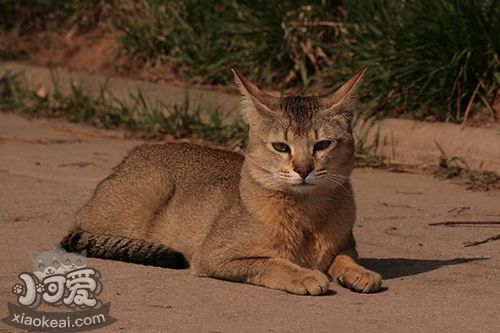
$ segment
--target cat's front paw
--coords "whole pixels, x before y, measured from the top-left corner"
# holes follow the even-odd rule
[[[381,275],[377,273],[366,269],[361,266],[357,265],[348,267],[343,271],[341,275],[337,276],[337,281],[343,286],[357,292],[367,293],[371,293],[376,292],[380,290],[382,285],[382,280]]]
[[[299,272],[295,275],[288,281],[286,281],[284,286],[280,288],[290,293],[301,295],[318,295],[326,293],[328,289],[329,285],[329,279],[326,275],[319,271],[315,270],[306,270]]]

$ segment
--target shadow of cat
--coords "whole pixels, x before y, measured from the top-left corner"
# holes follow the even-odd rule
[[[383,279],[388,280],[400,277],[415,275],[435,270],[445,266],[462,264],[480,260],[487,260],[491,258],[481,257],[479,258],[460,258],[445,260],[418,259],[400,258],[365,258],[360,259],[360,263],[367,268],[375,271],[382,275]]]

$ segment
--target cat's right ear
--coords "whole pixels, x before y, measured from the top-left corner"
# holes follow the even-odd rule
[[[357,105],[358,99],[358,88],[364,77],[368,69],[369,68],[365,68],[353,76],[331,95],[321,99],[324,108],[323,112],[334,114],[342,114],[347,115],[348,118],[352,119],[353,113]]]
[[[30,252],[29,250],[29,254],[33,260],[34,262],[38,257],[39,253],[36,251],[31,250]]]
[[[254,83],[249,80],[235,69],[231,69],[235,77],[235,80],[238,87],[243,96],[243,110],[245,115],[251,124],[251,119],[257,116],[269,118],[275,118],[279,116],[279,112],[273,111],[278,108],[279,98],[268,95],[260,90]]]

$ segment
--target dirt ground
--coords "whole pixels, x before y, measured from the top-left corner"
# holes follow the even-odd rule
[[[385,279],[386,291],[369,295],[353,293],[331,282],[329,295],[319,297],[297,296],[274,290],[193,276],[189,270],[178,271],[89,258],[88,266],[98,269],[102,275],[103,291],[99,299],[111,303],[111,315],[118,321],[101,331],[148,332],[456,332],[500,332],[500,242],[490,242],[478,246],[464,247],[463,242],[482,240],[500,232],[498,225],[463,227],[430,226],[429,224],[447,221],[500,221],[500,192],[470,192],[461,187],[422,175],[400,174],[368,169],[357,169],[352,176],[358,204],[358,221],[355,229],[360,253],[366,266],[381,273]],[[49,250],[58,242],[72,223],[75,212],[90,195],[95,186],[137,141],[119,139],[114,133],[52,120],[30,120],[11,114],[0,113],[0,292],[0,317],[7,315],[7,302],[16,302],[11,290],[19,273],[32,269],[28,250]],[[0,332],[16,331],[1,322]]]

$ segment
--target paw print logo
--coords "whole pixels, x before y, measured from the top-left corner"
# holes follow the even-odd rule
[[[35,288],[37,293],[42,294],[45,290],[45,286],[43,284],[39,283],[37,283]]]
[[[12,292],[17,295],[21,295],[24,291],[24,287],[20,284],[15,284],[12,288]]]

